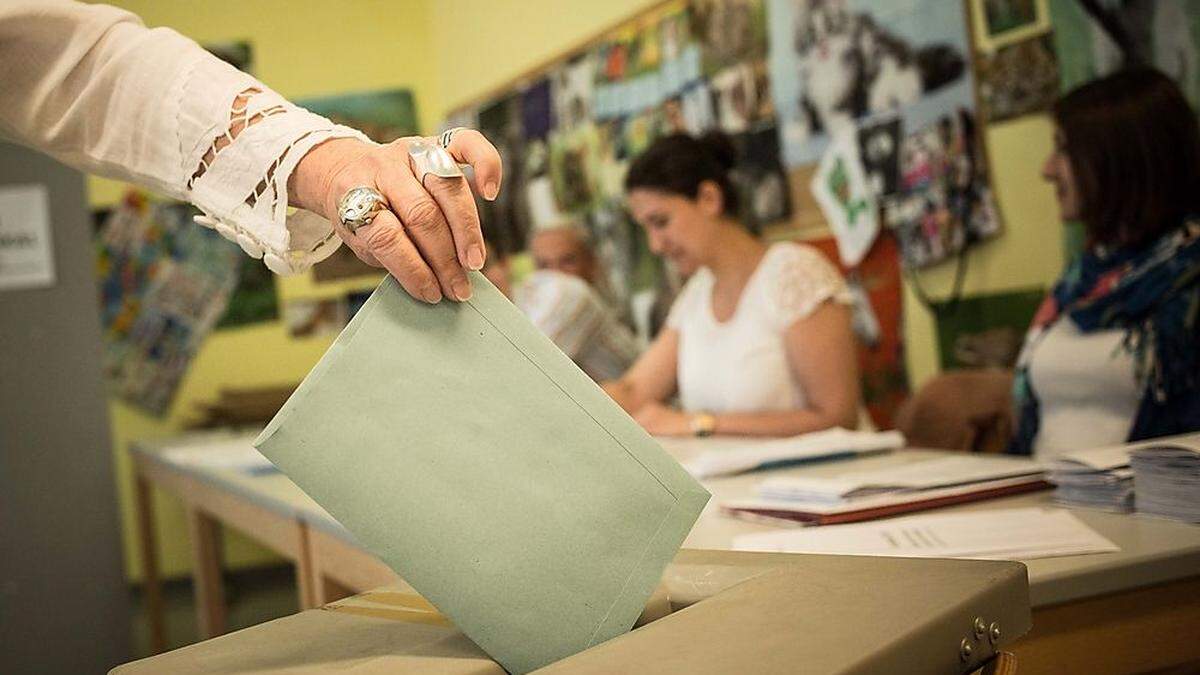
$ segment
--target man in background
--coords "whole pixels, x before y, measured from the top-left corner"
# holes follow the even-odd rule
[[[618,378],[633,363],[640,351],[636,338],[588,280],[596,274],[597,266],[586,240],[586,233],[571,232],[572,225],[539,232],[532,240],[536,270],[513,289],[508,257],[492,240],[487,240],[488,254],[483,273],[499,290],[509,297],[522,312],[590,377],[598,382]]]

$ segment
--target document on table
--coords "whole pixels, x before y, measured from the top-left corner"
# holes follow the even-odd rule
[[[870,471],[844,473],[835,477],[782,476],[765,479],[759,484],[758,493],[763,498],[819,503],[841,504],[856,499],[884,494],[948,487],[1025,476],[1036,476],[1045,472],[1042,465],[1027,459],[1003,456],[957,455],[926,460]]]
[[[259,449],[319,504],[510,672],[524,673],[629,631],[710,495],[481,275],[472,273],[475,295],[468,303],[445,302],[432,306],[412,299],[388,276],[257,440]]]
[[[737,550],[827,554],[1018,560],[1119,551],[1119,547],[1090,528],[1068,511],[1059,509],[1019,508],[944,514],[929,514],[862,523],[793,529],[739,536],[733,542]]]
[[[800,464],[851,458],[863,455],[883,452],[904,447],[905,437],[898,431],[879,432],[851,431],[839,427],[793,437],[768,441],[741,439],[726,441],[685,461],[684,466],[693,475],[700,478],[734,474]]]

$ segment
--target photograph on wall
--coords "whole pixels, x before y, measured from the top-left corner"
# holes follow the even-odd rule
[[[926,127],[906,132],[901,147],[900,185],[897,193],[883,200],[884,225],[896,233],[906,266],[917,268],[930,266],[957,254],[968,244],[996,236],[1001,230],[1001,223],[993,194],[987,179],[987,169],[981,149],[973,116],[966,109],[942,117]]]
[[[1193,0],[1168,0],[1085,3],[1075,0],[1050,0],[1049,7],[1054,29],[1054,38],[1059,66],[1061,88],[1064,92],[1086,82],[1111,73],[1124,66],[1143,65],[1155,67],[1175,79],[1193,106],[1200,107],[1200,3]]]
[[[899,186],[900,170],[900,148],[902,136],[902,126],[900,116],[894,113],[885,113],[875,118],[865,120],[858,126],[857,137],[860,159],[872,194],[877,197],[881,197],[893,194]]]
[[[1051,29],[1050,14],[1047,5],[1047,0],[970,0],[973,25],[980,49],[989,54],[1006,45],[1027,40],[1032,37],[1047,34]]]
[[[791,168],[818,162],[828,144],[831,131],[855,126],[860,119],[892,110],[900,113],[905,128],[919,129],[960,108],[973,108],[973,86],[969,68],[969,37],[962,3],[939,0],[913,0],[901,3],[884,0],[769,0],[770,69],[775,110],[778,118],[784,163]]]
[[[298,105],[338,123],[360,130],[373,140],[380,143],[387,143],[399,138],[416,134],[418,129],[416,106],[412,91],[405,89],[391,89],[378,91],[356,92],[296,100]]]
[[[998,122],[1051,109],[1059,94],[1059,74],[1053,34],[1047,33],[1022,41],[1008,44],[992,52],[978,52],[975,62],[981,115],[987,122]]]
[[[762,0],[694,0],[690,5],[690,32],[701,46],[704,73],[711,76],[732,66],[762,60],[766,54],[766,6]]]

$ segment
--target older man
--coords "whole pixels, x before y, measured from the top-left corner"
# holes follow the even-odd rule
[[[535,235],[533,242],[536,270],[513,289],[507,257],[488,240],[488,260],[482,272],[546,335],[586,373],[598,382],[618,377],[633,363],[640,351],[637,340],[628,327],[624,325],[588,279],[598,269],[583,236],[566,228],[555,228]],[[569,244],[572,239],[577,243],[574,247]],[[544,257],[538,258],[538,249]]]

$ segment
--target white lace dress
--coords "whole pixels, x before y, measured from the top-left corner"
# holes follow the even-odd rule
[[[192,202],[206,214],[197,221],[215,229],[280,275],[301,271],[332,253],[340,243],[327,220],[300,209],[288,216],[287,181],[301,157],[317,143],[336,137],[365,138],[363,134],[296,107],[258,81],[215,58],[192,41],[166,28],[146,29],[135,15],[113,7],[46,0],[0,0],[0,136],[41,150],[80,170],[137,183],[170,197]]]
[[[679,332],[677,376],[681,407],[685,410],[718,413],[778,411],[804,408],[808,399],[789,366],[784,340],[785,330],[829,300],[850,305],[853,298],[838,271],[819,251],[810,246],[790,242],[771,245],[744,288],[732,318],[718,323],[712,312],[713,273],[704,267],[690,278],[671,309],[666,326]]]

